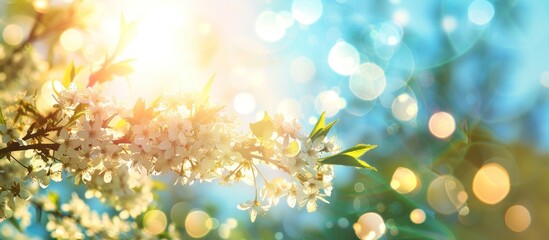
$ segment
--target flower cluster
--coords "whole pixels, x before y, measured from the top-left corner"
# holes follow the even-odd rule
[[[207,101],[207,93],[176,94],[162,96],[148,106],[141,98],[132,108],[128,108],[101,94],[92,88],[79,89],[72,87],[55,93],[56,105],[46,117],[42,116],[31,105],[26,107],[27,111],[8,109],[6,116],[19,118],[19,124],[14,121],[0,123],[2,142],[1,155],[10,161],[3,163],[2,171],[15,173],[23,181],[10,183],[8,179],[0,179],[0,219],[11,217],[14,212],[14,198],[28,199],[31,193],[20,186],[32,183],[46,189],[51,181],[62,181],[65,172],[73,176],[76,184],[83,183],[87,186],[86,198],[97,197],[115,207],[119,214],[119,218],[100,217],[91,213],[90,218],[114,222],[130,217],[135,218],[144,213],[153,200],[151,175],[170,173],[177,174],[176,183],[186,184],[217,180],[222,184],[246,183],[255,187],[255,199],[237,205],[239,209],[248,210],[252,221],[285,198],[290,207],[306,207],[308,212],[316,211],[319,200],[326,203],[332,191],[333,164],[361,167],[371,167],[357,158],[374,146],[358,145],[342,152],[335,139],[326,137],[334,122],[325,125],[323,114],[311,133],[305,136],[297,120],[287,120],[281,115],[275,115],[272,119],[267,113],[261,121],[250,124],[250,132],[246,134],[240,132],[236,116],[223,111],[221,106],[211,104]],[[89,225],[83,220],[68,220],[50,214],[48,226],[53,238],[68,234],[76,238],[80,237],[79,226],[87,229],[86,235],[95,235],[100,232],[109,236],[118,234],[122,231],[111,233],[97,225]],[[64,207],[63,212],[87,211],[82,201],[73,196],[70,207]],[[277,177],[268,180],[262,172],[271,169],[280,173]],[[20,122],[26,122],[30,127],[25,128]]]
[[[105,213],[101,215],[94,211],[91,211],[88,205],[83,200],[79,198],[77,194],[73,194],[71,200],[67,203],[62,205],[60,209],[46,209],[50,212],[48,215],[48,224],[46,225],[46,229],[51,232],[51,237],[53,238],[84,239],[85,236],[92,237],[94,236],[105,239],[113,239],[117,238],[122,234],[129,232],[132,228],[132,224],[127,222],[116,216],[112,217]],[[84,229],[84,232],[80,229]]]

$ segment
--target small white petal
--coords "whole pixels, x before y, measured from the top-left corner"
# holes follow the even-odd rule
[[[257,216],[257,212],[252,208],[250,211],[250,216],[251,222],[255,222]]]
[[[25,189],[21,189],[19,193],[19,197],[24,200],[28,200],[31,196],[31,195],[29,191]]]
[[[287,204],[288,202],[289,207],[294,208],[296,204],[296,200],[295,196],[291,195],[289,195],[287,199]]]
[[[90,173],[88,172],[84,172],[82,176],[82,180],[85,181],[91,181],[92,177]]]
[[[165,150],[171,147],[171,143],[167,140],[165,140],[161,142],[158,146],[159,149],[164,150]]]
[[[45,177],[46,178],[41,178],[39,184],[39,186],[43,189],[47,188],[49,186],[50,180],[49,178]]]
[[[312,212],[316,211],[317,207],[316,201],[314,201],[310,200],[307,204],[307,210],[308,212]]]
[[[246,204],[242,203],[241,203],[239,204],[238,204],[237,208],[240,210],[246,210],[250,208],[250,206]]]
[[[112,172],[109,170],[107,170],[104,174],[104,182],[106,183],[110,183],[112,179]]]

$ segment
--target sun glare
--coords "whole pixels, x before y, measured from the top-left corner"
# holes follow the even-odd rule
[[[141,97],[152,99],[166,91],[189,91],[203,85],[197,75],[196,64],[191,58],[199,53],[193,49],[191,41],[193,35],[204,32],[204,27],[200,28],[200,32],[194,32],[195,29],[190,27],[197,23],[185,2],[167,0],[169,1],[139,2],[132,1],[122,7],[124,16],[128,21],[137,21],[137,27],[133,37],[120,54],[120,59],[133,59],[132,66],[136,71],[129,77],[131,81],[117,80],[112,83],[113,87],[107,89],[112,89],[110,93],[125,101],[133,102],[136,98]],[[119,36],[120,16],[103,8],[104,17],[100,24],[104,35]],[[112,38],[108,43],[110,52],[114,51],[118,38]],[[128,89],[126,93],[121,93],[119,89]],[[205,30],[211,31],[211,26],[209,28]]]

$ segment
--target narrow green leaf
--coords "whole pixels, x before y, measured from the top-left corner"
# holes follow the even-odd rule
[[[81,103],[74,109],[74,113],[69,120],[69,121],[67,125],[69,125],[73,123],[79,118],[83,115],[84,115],[86,110],[87,110],[88,105],[86,104]]]
[[[144,114],[146,109],[145,108],[145,101],[143,98],[139,98],[134,106],[133,111],[133,116],[134,118],[138,117],[142,117]]]
[[[121,14],[120,33],[120,37],[117,45],[117,49],[115,51],[115,55],[124,48],[126,47],[126,46],[131,40],[135,35],[137,32],[137,27],[138,21],[132,21],[128,22],[125,18],[123,14]]]
[[[64,85],[67,89],[68,88],[73,79],[75,74],[74,72],[75,70],[74,64],[71,60],[71,62],[65,71],[64,76],[62,81],[63,87]]]
[[[6,125],[6,121],[5,120],[2,112],[2,108],[0,106],[0,124]]]
[[[271,138],[271,137],[274,132],[274,125],[270,117],[266,111],[264,115],[263,119],[255,123],[251,123],[250,126],[250,130],[252,131],[253,135],[257,137],[258,139],[263,140]]]
[[[107,67],[106,72],[108,72],[110,76],[115,75],[121,77],[127,76],[128,75],[134,71],[134,69],[131,65],[132,60],[134,59],[130,59],[121,61],[112,64]]]
[[[368,151],[377,147],[377,145],[367,144],[358,144],[354,146],[339,153],[337,154],[345,154],[353,157],[358,158]]]
[[[127,22],[123,13],[121,13],[121,18],[120,25],[121,29],[124,29],[126,27],[127,23]]]
[[[373,170],[377,171],[377,169],[373,167],[364,161],[345,154],[338,154],[320,160],[318,161],[322,164],[341,165],[346,166],[359,167]]]
[[[310,134],[309,136],[312,140],[312,138],[317,132],[323,128],[324,128],[325,124],[325,112],[322,112],[322,113],[319,118],[313,129]]]
[[[326,137],[330,130],[337,121],[336,119],[335,121],[331,122],[316,132],[311,138],[313,141],[320,137]]]
[[[216,74],[214,73],[207,82],[204,87],[202,91],[202,100],[205,101],[208,99],[214,80]]]
[[[351,166],[365,168],[373,170],[377,170],[376,169],[364,161],[358,158],[368,151],[378,146],[375,145],[367,144],[359,144],[353,147],[352,147],[332,156],[321,159],[318,161],[322,164],[329,164],[338,165]]]

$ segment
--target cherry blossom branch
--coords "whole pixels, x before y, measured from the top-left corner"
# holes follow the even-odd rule
[[[19,151],[35,149],[37,150],[41,149],[45,149],[56,150],[60,147],[58,143],[38,143],[40,144],[22,145],[13,145],[0,149],[0,155],[1,155],[15,151]]]

